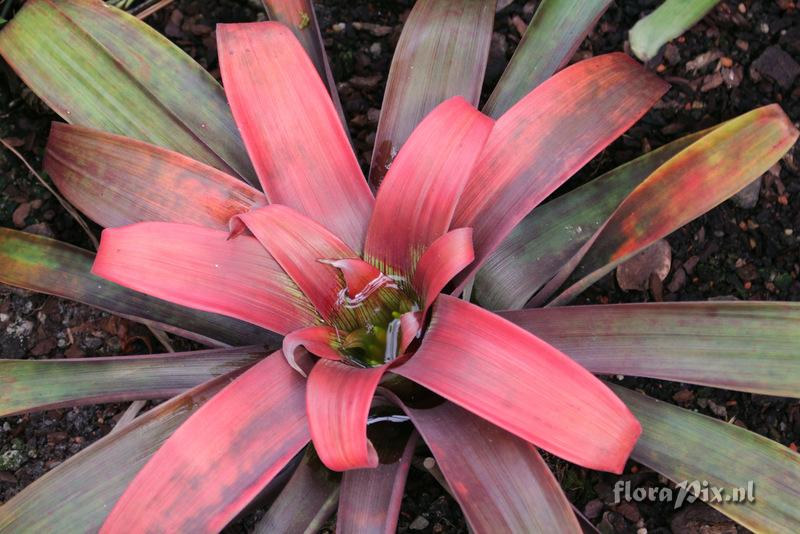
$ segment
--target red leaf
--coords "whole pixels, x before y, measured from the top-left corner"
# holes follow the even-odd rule
[[[223,24],[217,26],[220,66],[227,96],[246,146],[269,202],[287,205],[312,218],[336,234],[357,251],[361,250],[374,199],[357,162],[327,91],[312,63],[290,30],[278,22]]]
[[[308,378],[307,393],[307,405],[309,425],[313,442],[320,458],[327,467],[336,471],[363,468],[375,468],[378,464],[378,456],[371,442],[366,437],[366,427],[368,414],[375,390],[387,367],[359,368],[334,361],[322,359],[315,364]]]
[[[145,221],[161,221],[193,224],[227,230],[228,220],[234,215],[248,210],[259,204],[266,204],[266,199],[262,193],[230,175],[178,153],[137,140],[83,127],[53,122],[43,166],[58,188],[71,203],[97,223],[106,227],[117,227]]]
[[[536,88],[497,120],[458,205],[452,227],[473,227],[476,264],[458,278],[461,283],[478,268],[521,219],[601,150],[625,131],[655,103],[667,89],[667,84],[622,53],[612,53],[585,60],[564,69]]]
[[[269,252],[309,299],[325,320],[329,319],[336,310],[339,293],[345,287],[337,268],[331,265],[329,260],[346,259],[350,258],[359,259],[354,251],[330,232],[314,221],[290,208],[280,205],[271,205],[236,217],[233,221],[240,220]]]
[[[336,339],[336,329],[326,326],[315,326],[294,331],[284,337],[282,349],[283,353],[291,367],[297,371],[303,376],[307,376],[306,371],[298,364],[296,356],[296,350],[302,346],[309,352],[319,357],[331,360],[340,360],[340,355],[337,350],[333,348],[332,344]]]
[[[474,260],[474,255],[472,245],[472,237],[473,233],[471,228],[461,228],[450,231],[438,238],[424,253],[418,262],[413,281],[414,287],[420,297],[424,302],[424,311],[426,311],[447,284],[451,280]]]
[[[564,459],[589,468],[620,473],[641,431],[639,424],[622,402],[601,382],[574,361],[528,332],[492,313],[453,297],[441,295],[435,304],[430,326],[416,354],[392,371],[422,385],[500,427]]]
[[[415,312],[405,312],[400,318],[400,338],[398,350],[398,354],[402,355],[413,341],[419,336],[421,330],[423,318],[423,314],[419,311]]]
[[[258,241],[250,236],[228,241],[226,232],[190,225],[154,222],[103,230],[99,249],[91,273],[122,285],[165,300],[193,308],[228,315],[283,334],[317,323],[318,318],[311,303],[300,292],[292,281]]]
[[[360,259],[354,258],[348,258],[337,260],[325,260],[324,262],[340,270],[344,278],[347,289],[348,296],[352,299],[357,298],[360,293],[372,291],[383,283],[392,283],[391,279],[385,276],[374,266]]]
[[[449,402],[427,409],[410,408],[391,392],[380,390],[380,394],[385,396],[403,408],[429,447],[473,531],[480,532],[581,532],[569,502],[546,464],[534,446]]]
[[[288,26],[301,44],[316,68],[321,79],[325,81],[333,103],[346,129],[346,123],[340,100],[328,61],[316,16],[312,0],[263,0],[262,2],[270,19]]]
[[[466,184],[476,159],[492,128],[493,121],[476,110],[461,97],[454,97],[437,106],[414,131],[397,156],[380,187],[367,234],[364,256],[386,273],[411,275],[421,253],[448,230],[458,199]]]
[[[138,474],[111,512],[101,532],[146,532],[150,531],[193,532],[219,531],[253,499],[308,442],[309,434],[305,413],[305,381],[286,364],[280,352],[276,352],[243,374],[210,400],[193,415],[167,440]]]
[[[442,102],[451,97],[460,95],[473,105],[478,105],[490,47],[496,0],[417,0],[403,26],[403,30],[393,54],[375,140],[370,172],[370,183],[378,185],[390,167],[392,160],[423,118]]]
[[[418,438],[417,433],[413,433],[405,443],[396,441],[386,444],[387,452],[395,457],[391,463],[382,463],[375,468],[350,470],[343,474],[336,527],[338,534],[393,534],[396,529],[407,476]]]

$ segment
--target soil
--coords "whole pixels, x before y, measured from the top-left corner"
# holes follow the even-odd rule
[[[767,103],[779,102],[795,123],[800,119],[800,6],[789,0],[723,2],[686,34],[672,42],[648,65],[673,85],[670,91],[653,110],[570,181],[568,189],[685,134],[708,127]],[[589,303],[724,299],[800,300],[800,171],[800,154],[796,147],[736,201],[728,201],[667,237],[673,257],[669,276],[647,291],[621,291],[610,274],[585,293],[579,301]],[[352,2],[328,0],[317,2],[317,12],[360,162],[367,169],[383,92],[393,50],[413,1]],[[157,340],[143,327],[68,301],[0,286],[0,353],[3,357],[62,358],[164,351]],[[0,504],[57,464],[111,430],[127,406],[106,405],[60,410],[0,419]],[[571,500],[603,532],[735,532],[734,523],[702,504],[692,504],[675,511],[667,504],[611,504],[610,490],[618,477],[580,469],[550,458]],[[621,383],[704,414],[728,420],[795,449],[800,442],[800,403],[796,400],[751,395],[682,384],[624,378]],[[0,151],[0,225],[54,237],[90,249],[91,243],[64,209],[8,151]],[[213,30],[215,23],[260,20],[264,17],[257,0],[179,0],[147,20],[218,76]],[[38,168],[51,120],[58,120],[4,64],[0,80],[0,136],[17,148]],[[426,471],[413,468],[410,475],[400,517],[398,532],[466,532],[465,523],[457,505]],[[576,54],[576,59],[627,48],[627,30],[660,2],[656,0],[621,0],[614,3]],[[485,88],[492,88],[513,52],[538,2],[512,1],[497,13]],[[639,485],[661,485],[657,475],[631,463],[624,476]],[[248,532],[262,512],[255,510],[228,527],[229,532]],[[374,24],[358,28],[353,22]]]

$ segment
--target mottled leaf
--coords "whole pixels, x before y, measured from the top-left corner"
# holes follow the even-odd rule
[[[694,413],[617,386],[611,387],[624,400],[642,424],[643,433],[632,454],[633,459],[661,473],[676,483],[688,482],[686,489],[691,488],[694,481],[702,488],[703,484],[723,490],[731,498],[734,491],[752,484],[754,500],[742,502],[709,502],[709,504],[745,527],[757,532],[771,532],[791,534],[800,520],[800,454],[773,441],[735,425]],[[714,493],[709,491],[709,496],[714,498]]]
[[[791,121],[776,103],[754,110],[723,124],[682,151],[661,166],[633,190],[599,229],[533,299],[533,305],[540,305],[566,281],[565,288],[549,305],[567,303],[617,265],[649,245],[721,203],[765,172],[789,150],[799,135]]]
[[[73,300],[210,345],[274,344],[278,339],[274,334],[245,322],[180,306],[128,289],[99,277],[91,273],[94,254],[68,244],[47,238],[0,227],[0,282],[25,289],[41,292]]]
[[[0,532],[33,532],[96,533],[116,501],[136,474],[169,436],[205,402],[216,394],[237,375],[238,371],[223,376],[199,386],[152,409],[119,430],[101,439],[68,459],[29,485],[0,508]]]
[[[213,397],[175,431],[139,472],[115,506],[101,529],[102,533],[163,531],[178,532],[218,532],[257,496],[293,457],[308,443],[309,437],[305,414],[305,382],[285,361],[278,351],[250,368]]]
[[[700,132],[679,139],[608,172],[584,185],[538,207],[521,221],[493,253],[476,276],[473,295],[483,307],[499,310],[521,308],[581,247],[610,215],[619,204],[633,189],[662,164],[706,133]]]
[[[144,356],[100,357],[81,359],[19,360],[10,359],[0,360],[0,418],[27,411],[50,409],[68,406],[149,399],[169,398],[218,376],[252,364],[265,355],[264,347],[247,347]]]
[[[49,137],[43,166],[65,197],[82,212],[103,227],[116,227],[146,221],[157,221],[187,223],[227,230],[229,219],[236,214],[266,203],[266,199],[260,191],[225,173],[178,153],[137,140],[83,127],[53,123]]]
[[[252,184],[257,182],[222,89],[202,67],[153,28],[120,10],[108,6],[100,0],[33,0],[28,2],[0,32],[0,53],[31,89],[55,111],[69,122],[139,139],[176,151],[230,173],[237,173]]]

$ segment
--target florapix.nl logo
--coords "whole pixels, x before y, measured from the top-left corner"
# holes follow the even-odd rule
[[[638,487],[632,488],[631,481],[616,481],[613,491],[614,504],[618,504],[624,501],[632,502],[672,502],[676,509],[686,502],[691,503],[698,499],[709,504],[732,504],[751,503],[755,501],[755,486],[753,481],[748,481],[743,486],[727,488],[716,486],[704,480],[681,481],[673,487],[665,486]]]

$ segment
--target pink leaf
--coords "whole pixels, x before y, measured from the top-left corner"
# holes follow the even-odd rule
[[[330,97],[314,66],[289,28],[274,22],[223,24],[217,26],[220,66],[228,100],[250,156],[268,199],[272,203],[287,205],[312,218],[340,237],[357,251],[361,250],[374,199],[364,178]]]
[[[307,372],[299,364],[296,356],[296,352],[300,347],[304,347],[307,351],[321,358],[332,360],[341,360],[340,355],[338,351],[332,347],[337,338],[337,334],[334,328],[326,326],[315,326],[294,331],[284,337],[282,349],[283,353],[291,367],[297,371],[303,376],[307,376]]]
[[[322,261],[340,270],[345,280],[348,296],[352,299],[356,299],[371,292],[384,285],[393,283],[392,279],[388,278],[375,267],[361,259],[353,258],[333,260],[324,260]]]
[[[365,247],[365,257],[386,273],[411,275],[420,256],[433,242],[448,230],[460,195],[467,182],[475,161],[492,128],[493,121],[476,110],[461,97],[454,97],[437,106],[414,131],[395,159],[379,189],[374,212],[370,221]]]
[[[308,378],[307,399],[308,421],[314,445],[323,463],[332,470],[341,471],[362,468],[375,468],[378,464],[378,456],[372,444],[366,437],[366,427],[369,410],[378,383],[385,372],[386,366],[367,368],[359,368],[334,361],[322,359],[315,364]]]
[[[319,320],[310,301],[301,294],[298,288],[257,240],[248,236],[233,240],[227,240],[227,232],[183,224],[151,222],[104,230],[92,271],[96,275],[130,288],[184,306],[234,317],[283,334],[314,324]]]
[[[423,319],[423,315],[420,311],[414,312],[405,312],[400,318],[400,338],[398,354],[402,355],[414,340],[419,337],[422,326]]]
[[[138,474],[110,513],[101,532],[198,532],[219,531],[253,499],[308,442],[309,432],[305,414],[305,381],[287,365],[280,353],[276,352],[243,374],[206,403],[182,425],[161,447]]]
[[[395,373],[409,378],[500,427],[564,459],[589,468],[620,473],[641,431],[641,427],[622,402],[601,382],[574,361],[528,332],[492,313],[454,297],[440,295],[434,307],[431,323],[419,349],[406,363],[393,369]]]
[[[329,319],[336,310],[340,291],[345,287],[338,269],[330,264],[330,260],[358,258],[355,252],[333,234],[311,219],[287,207],[280,205],[271,205],[236,217],[234,221],[241,221],[263,245],[315,306],[324,319]]]
[[[452,227],[473,227],[476,264],[458,278],[461,284],[476,270],[522,218],[592,158],[633,124],[667,91],[667,84],[622,53],[612,53],[582,61],[564,69],[536,88],[497,120],[458,205]]]
[[[460,228],[451,231],[438,238],[424,253],[418,262],[416,271],[414,275],[413,284],[415,289],[424,302],[424,312],[430,306],[438,295],[455,276],[469,265],[474,259],[472,244],[472,237],[473,233],[471,228]]]

